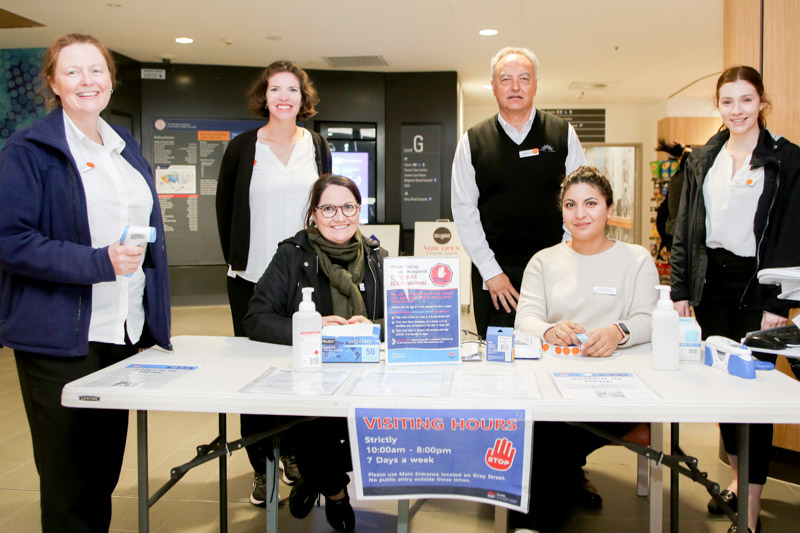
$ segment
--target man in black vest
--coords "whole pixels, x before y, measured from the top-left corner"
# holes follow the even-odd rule
[[[558,196],[563,177],[587,162],[579,140],[572,126],[562,119],[534,108],[533,101],[537,89],[538,61],[531,50],[523,48],[503,48],[491,61],[492,87],[500,113],[469,129],[459,141],[452,169],[452,210],[460,238],[472,261],[472,287],[474,316],[479,334],[485,337],[487,326],[513,327],[522,278],[527,263],[536,252],[561,242],[564,234]],[[568,484],[573,481],[554,464],[535,474],[545,474],[531,488],[531,515],[525,516],[513,514],[511,518],[526,526],[530,521],[543,531],[556,531],[567,510],[569,496],[548,494],[556,488],[552,480]],[[591,507],[599,507],[603,500],[581,471],[576,480],[576,501]],[[570,428],[560,424],[544,425],[534,438],[543,438],[556,448],[563,435],[568,435]],[[551,456],[557,462],[555,450]]]
[[[452,211],[460,238],[472,261],[472,289],[475,320],[479,335],[485,336],[487,325],[513,327],[523,272],[532,254],[562,241],[563,232],[558,193],[563,177],[587,162],[575,130],[567,121],[534,108],[533,101],[537,89],[538,61],[531,50],[523,48],[503,48],[491,61],[491,85],[500,113],[471,128],[459,141],[452,169]]]

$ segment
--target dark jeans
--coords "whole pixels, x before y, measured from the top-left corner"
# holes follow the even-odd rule
[[[515,527],[524,527],[536,529],[543,533],[557,532],[565,521],[572,506],[573,495],[580,486],[583,474],[582,469],[589,454],[610,442],[587,430],[562,422],[535,422],[534,427],[533,452],[531,462],[531,477],[530,506],[527,515],[514,512],[510,514],[510,524]],[[637,424],[633,423],[592,423],[595,427],[619,437],[624,436]]]
[[[247,337],[243,322],[248,309],[249,303],[254,290],[255,284],[240,277],[227,277],[227,287],[234,328],[234,335],[238,337]],[[243,438],[269,430],[280,423],[280,417],[269,415],[258,415],[240,414],[240,431]],[[246,447],[248,458],[254,471],[259,474],[266,474],[266,457],[272,457],[272,439],[268,437]],[[282,433],[282,447],[285,451],[291,447],[292,437],[292,430]]]
[[[121,345],[90,343],[88,356],[79,357],[57,357],[15,350],[15,357],[23,400],[30,428],[35,462],[40,479],[40,496],[42,527],[43,533],[62,532],[87,533],[108,531],[112,512],[111,496],[119,478],[124,453],[128,423],[128,411],[116,410],[68,408],[61,405],[61,393],[64,385],[122,360],[136,353],[137,348],[131,344]]]
[[[755,258],[739,257],[724,249],[708,249],[708,264],[704,288],[700,304],[695,306],[694,310],[704,338],[713,335],[722,335],[738,342],[750,331],[759,330],[763,312],[757,309],[741,309],[739,302],[748,281],[754,274],[756,266]],[[749,482],[756,484],[764,484],[768,475],[772,445],[773,429],[772,424],[752,424],[750,432],[750,452]],[[736,424],[720,424],[722,438],[727,454],[737,455]],[[774,362],[776,357],[759,353],[758,358]],[[720,391],[720,394],[735,394],[735,391]]]

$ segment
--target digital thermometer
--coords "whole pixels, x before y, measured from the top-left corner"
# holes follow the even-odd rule
[[[726,337],[714,335],[707,338],[705,342],[705,364],[727,372],[732,375],[747,379],[754,379],[756,367],[751,351],[748,347]]]

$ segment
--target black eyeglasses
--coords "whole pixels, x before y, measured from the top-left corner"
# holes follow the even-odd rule
[[[337,214],[337,210],[341,209],[342,213],[345,217],[349,217],[354,216],[358,211],[361,205],[354,203],[347,203],[340,206],[337,206],[330,204],[321,205],[316,207],[315,210],[319,210],[325,218],[332,218]]]

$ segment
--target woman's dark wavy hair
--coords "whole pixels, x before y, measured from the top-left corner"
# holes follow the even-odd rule
[[[302,97],[300,109],[297,116],[298,120],[304,121],[317,114],[315,106],[320,102],[313,84],[310,80],[307,73],[293,62],[286,60],[280,60],[274,62],[264,69],[257,79],[251,84],[247,91],[248,101],[248,107],[256,116],[269,119],[269,111],[266,107],[266,92],[270,77],[277,73],[286,72],[292,73],[298,78]]]
[[[766,128],[766,116],[771,110],[771,103],[766,96],[762,76],[757,70],[752,67],[744,65],[738,65],[726,69],[721,75],[717,82],[714,103],[718,108],[720,90],[723,85],[741,80],[748,82],[754,87],[761,101],[765,103],[765,107],[759,111],[758,118],[758,124],[760,128]],[[719,130],[726,129],[724,125]]]
[[[350,179],[341,175],[331,174],[323,174],[311,187],[305,214],[305,229],[308,230],[312,227],[312,216],[315,210],[320,204],[320,199],[323,193],[329,186],[336,185],[345,187],[352,192],[357,204],[361,204],[362,199],[361,194],[356,184]]]
[[[568,189],[575,184],[584,183],[594,186],[606,200],[607,208],[613,204],[613,191],[609,181],[597,168],[590,166],[582,166],[566,176],[562,183],[559,198],[559,209],[562,209],[565,194]]]

